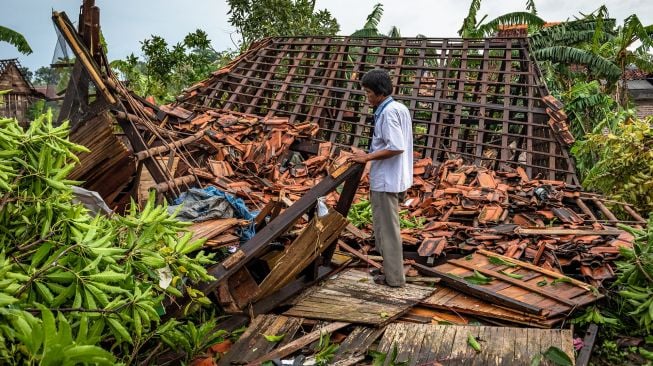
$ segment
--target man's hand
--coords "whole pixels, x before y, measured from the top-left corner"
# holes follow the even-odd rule
[[[369,159],[368,154],[363,153],[361,154],[357,154],[352,156],[347,160],[351,162],[365,164]]]

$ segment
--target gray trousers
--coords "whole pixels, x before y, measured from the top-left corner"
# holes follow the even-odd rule
[[[404,193],[395,193],[370,191],[370,199],[372,207],[373,225],[376,249],[383,256],[383,268],[387,284],[391,286],[402,286],[406,283],[403,266],[403,255],[402,242],[400,234],[399,209],[399,199]]]

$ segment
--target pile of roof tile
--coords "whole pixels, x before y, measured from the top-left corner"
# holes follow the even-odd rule
[[[549,270],[580,275],[599,281],[614,276],[613,260],[618,256],[620,246],[632,246],[632,236],[611,226],[610,215],[604,221],[597,218],[607,209],[599,199],[563,182],[529,178],[523,168],[496,172],[483,167],[464,164],[461,158],[438,164],[427,158],[414,160],[414,183],[402,208],[406,217],[420,218],[418,227],[401,230],[406,251],[416,251],[419,256],[429,258],[429,262],[448,253],[465,253],[481,248],[516,259],[526,260]],[[284,117],[260,117],[252,115],[212,110],[170,127],[189,133],[203,132],[200,143],[208,154],[203,168],[191,168],[192,172],[207,182],[243,198],[253,208],[260,209],[281,194],[289,205],[323,178],[329,170],[345,164],[351,152],[335,148],[328,142],[320,143],[315,157],[292,151],[291,147],[296,141],[315,139],[319,126],[310,122],[291,124]],[[370,238],[371,225],[367,225],[362,232],[350,229],[357,244],[363,246]],[[365,173],[357,193],[360,200],[366,198],[369,186]],[[335,191],[326,201],[332,203],[338,199]]]
[[[414,246],[421,257],[437,257],[449,253],[463,253],[479,249],[484,249],[516,259],[526,260],[547,269],[568,274],[580,274],[595,280],[602,280],[614,276],[613,260],[617,258],[620,246],[632,246],[633,236],[599,221],[588,206],[592,204],[604,205],[595,196],[583,194],[577,187],[567,185],[563,182],[537,179],[530,179],[522,168],[510,171],[494,171],[474,165],[465,165],[461,159],[434,165],[428,158],[415,161],[413,185],[404,204],[411,217],[422,217],[423,227],[402,230],[402,237],[407,250]]]
[[[306,159],[299,153],[291,151],[290,148],[296,140],[314,138],[319,130],[317,124],[309,122],[289,124],[287,118],[267,118],[230,112],[209,111],[192,119],[188,122],[170,126],[181,131],[195,133],[202,132],[203,136],[199,143],[208,154],[202,168],[190,168],[191,172],[206,182],[242,197],[250,204],[259,208],[283,190],[292,198],[297,199],[306,191],[316,184],[325,174],[331,151],[331,143],[320,144],[319,149],[320,153],[316,156]]]

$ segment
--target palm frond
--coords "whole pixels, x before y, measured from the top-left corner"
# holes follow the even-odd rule
[[[605,42],[614,37],[614,30],[615,23],[614,19],[586,19],[562,23],[550,27],[542,28],[531,37],[531,43],[536,48],[544,48],[559,45],[564,45],[569,46],[582,43],[595,41],[601,43]]]
[[[384,37],[386,36],[380,33],[379,33],[377,29],[367,29],[363,28],[365,29],[360,29],[351,34],[351,37],[360,38],[369,38]]]
[[[374,29],[376,30],[383,14],[383,4],[379,3],[377,3],[374,7],[372,11],[367,17],[366,22],[363,28],[364,29]]]
[[[632,61],[632,65],[633,63],[637,68],[641,70],[649,73],[653,72],[653,61],[649,59],[647,59],[640,57],[634,57]]]
[[[401,36],[400,31],[396,26],[392,26],[392,27],[388,33],[388,37],[393,38],[400,38]]]
[[[649,47],[653,47],[653,39],[649,33],[649,29],[652,26],[645,27],[634,13],[633,14],[624,20],[623,31],[624,35],[626,35],[628,39],[623,41],[629,41],[628,45],[638,39],[644,46]]]
[[[458,33],[461,37],[466,38],[476,30],[477,23],[476,18],[481,5],[481,0],[471,0],[470,7],[467,16],[464,18],[463,23],[458,31]]]
[[[526,24],[530,26],[541,27],[546,22],[536,15],[528,12],[513,12],[511,13],[504,14],[478,27],[478,31],[482,34],[486,35],[490,35],[497,31],[499,26],[506,25],[513,25]]]
[[[526,3],[526,8],[531,14],[536,15],[537,13],[536,5],[534,0],[527,0]]]
[[[0,26],[0,41],[7,42],[17,48],[18,51],[23,54],[28,55],[33,52],[27,41],[23,35],[11,29],[7,28],[3,26]]]
[[[548,61],[571,65],[585,65],[593,74],[604,77],[609,80],[617,80],[621,74],[621,69],[616,65],[610,61],[604,58],[581,49],[567,46],[553,46],[545,48],[536,49],[533,53],[538,61]]]

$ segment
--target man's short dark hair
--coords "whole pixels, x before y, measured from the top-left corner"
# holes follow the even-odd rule
[[[382,69],[374,69],[366,73],[365,73],[361,80],[362,86],[368,88],[378,95],[388,96],[392,94],[393,87],[392,86],[392,82],[389,75],[387,71]]]

